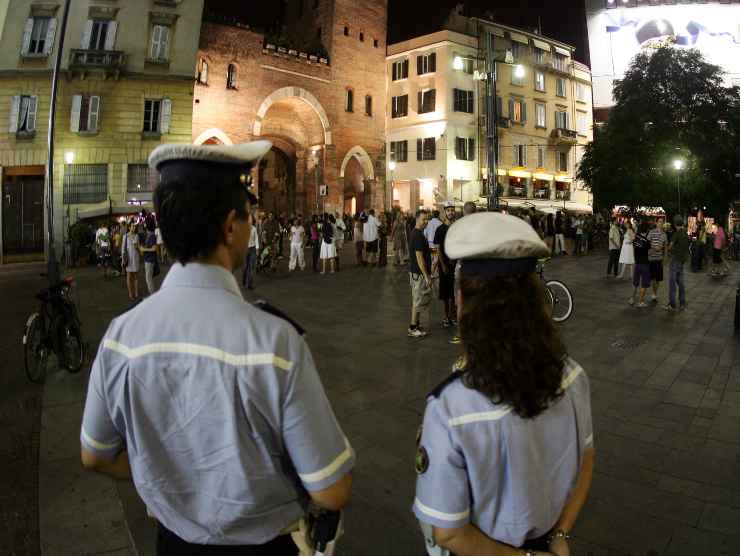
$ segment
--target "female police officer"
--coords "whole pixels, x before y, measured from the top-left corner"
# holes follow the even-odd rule
[[[464,351],[464,368],[454,373],[429,396],[416,458],[417,482],[414,511],[424,530],[429,554],[482,555],[524,555],[539,550],[568,555],[567,538],[590,488],[594,459],[589,383],[583,368],[569,358],[545,307],[543,286],[535,273],[538,257],[548,256],[549,250],[531,227],[516,217],[495,213],[477,213],[460,220],[450,227],[445,246],[450,257],[461,261],[461,290],[460,327]]]
[[[305,512],[308,498],[321,508],[339,511],[349,500],[354,453],[336,421],[305,341],[289,323],[245,303],[232,272],[244,263],[252,229],[251,210],[256,200],[246,186],[251,167],[272,147],[266,140],[235,146],[203,147],[188,145],[162,145],[153,151],[149,165],[159,171],[160,180],[155,193],[155,204],[166,248],[178,262],[170,269],[161,290],[110,324],[92,368],[81,433],[83,466],[121,478],[133,477],[137,491],[159,523],[156,554],[184,556],[223,554],[287,556],[299,552],[289,534]]]

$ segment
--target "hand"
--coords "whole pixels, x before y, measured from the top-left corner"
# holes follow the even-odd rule
[[[563,537],[559,538],[555,538],[549,545],[549,551],[556,556],[570,556],[570,550],[567,541]]]

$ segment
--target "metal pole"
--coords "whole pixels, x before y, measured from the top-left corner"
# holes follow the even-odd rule
[[[678,212],[680,216],[681,214],[681,200],[680,179],[680,171],[681,170],[677,171],[677,181],[678,201]]]
[[[46,170],[46,180],[47,184],[46,195],[47,219],[48,260],[47,272],[50,285],[54,285],[60,282],[60,275],[59,262],[56,256],[54,241],[54,188],[53,181],[54,171],[54,135],[57,95],[59,76],[64,44],[70,5],[70,0],[65,0],[55,61],[53,69],[51,89],[47,144],[47,152],[48,158]]]
[[[488,210],[498,211],[499,205],[497,177],[498,135],[498,120],[496,96],[496,63],[494,55],[494,40],[492,32],[484,30],[486,51],[486,103],[487,153],[488,166],[487,177],[489,191],[488,202]]]

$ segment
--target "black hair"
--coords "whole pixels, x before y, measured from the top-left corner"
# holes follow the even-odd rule
[[[440,214],[439,210],[434,210],[432,213],[432,215],[434,218],[438,218]]]
[[[180,173],[176,179],[161,182],[154,191],[154,204],[159,220],[163,241],[169,253],[183,265],[196,259],[210,256],[223,240],[222,227],[229,213],[235,209],[237,218],[245,221],[249,214],[246,205],[249,199],[246,189],[242,186],[216,179],[205,185],[197,171],[192,174]]]

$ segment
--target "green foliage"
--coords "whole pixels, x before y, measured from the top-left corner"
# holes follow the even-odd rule
[[[679,179],[682,211],[698,206],[705,206],[714,214],[724,213],[731,202],[740,196],[740,180],[734,176],[740,172],[740,89],[724,87],[722,69],[706,62],[698,50],[683,50],[667,46],[638,54],[622,80],[616,83],[614,93],[616,104],[611,111],[607,124],[597,130],[594,142],[587,146],[577,175],[591,190],[600,209],[608,209],[616,204],[662,206],[671,213],[677,209]],[[678,172],[672,164],[677,159],[684,161],[685,168]]]

